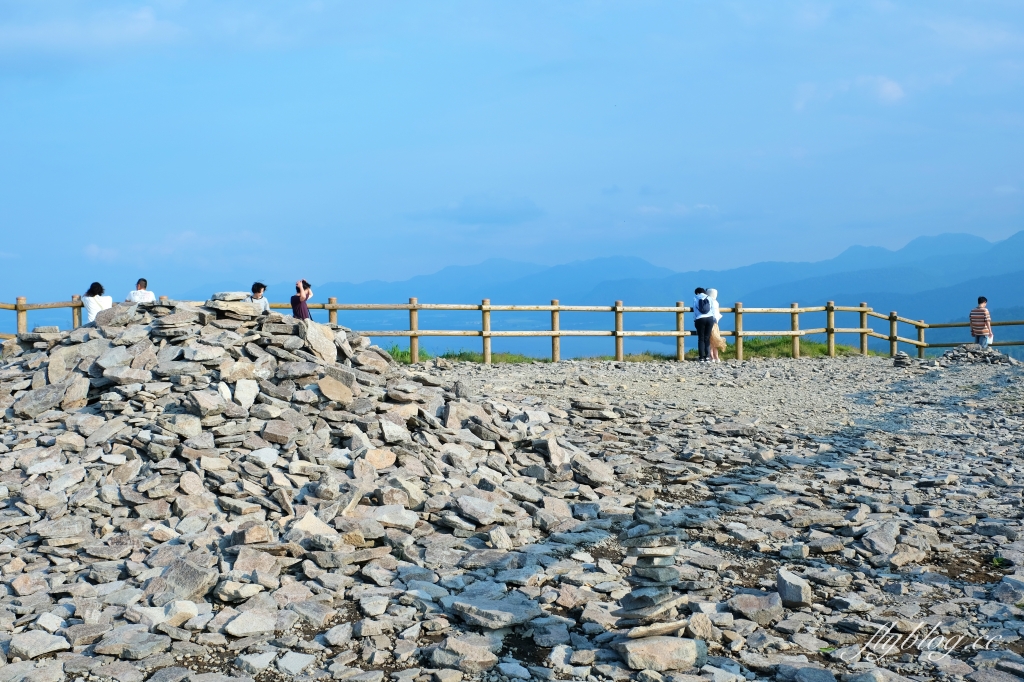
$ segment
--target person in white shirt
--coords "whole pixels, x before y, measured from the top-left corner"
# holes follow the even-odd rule
[[[260,282],[255,282],[251,288],[251,295],[246,298],[246,301],[254,303],[261,308],[261,314],[266,314],[270,311],[268,299],[263,296],[266,289],[266,285]]]
[[[93,282],[87,292],[82,298],[82,302],[86,315],[86,325],[94,324],[96,316],[100,311],[111,308],[113,304],[111,296],[105,296],[103,286],[98,282]]]
[[[157,300],[153,292],[147,290],[148,282],[145,278],[140,278],[137,282],[136,289],[130,292],[125,300],[126,302],[135,303],[152,303]]]
[[[706,290],[706,294],[712,305],[712,313],[715,323],[712,327],[711,335],[709,345],[709,349],[712,362],[720,362],[719,352],[725,350],[727,345],[724,338],[721,336],[718,323],[722,317],[717,299],[718,293],[716,289],[710,288]]]

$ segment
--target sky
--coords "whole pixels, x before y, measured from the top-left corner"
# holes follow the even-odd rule
[[[498,256],[548,265],[611,255],[638,256],[673,270],[733,267],[765,260],[821,260],[855,244],[898,248],[916,236],[965,231],[996,241],[1021,229],[1024,209],[1024,3],[1007,1],[839,2],[641,0],[578,2],[261,2],[0,0],[0,300],[66,298],[96,280],[119,292],[146,275],[159,293],[222,281],[332,281],[397,280]]]

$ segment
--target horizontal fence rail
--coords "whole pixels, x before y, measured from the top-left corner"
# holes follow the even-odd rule
[[[565,337],[615,337],[615,360],[624,360],[624,338],[676,337],[676,359],[681,362],[685,356],[684,339],[697,333],[685,328],[685,315],[694,311],[680,301],[674,306],[625,306],[621,300],[609,306],[585,306],[563,305],[556,299],[549,305],[493,305],[486,298],[479,304],[426,304],[413,297],[405,304],[380,304],[338,303],[336,298],[329,298],[327,303],[306,303],[310,310],[327,310],[330,324],[337,324],[337,311],[407,311],[409,316],[408,330],[355,330],[366,337],[409,337],[410,358],[415,361],[419,356],[419,338],[424,337],[481,337],[484,363],[491,364],[491,338],[536,337],[551,337],[551,361],[560,361],[560,338]],[[835,334],[855,334],[859,336],[859,352],[868,355],[868,338],[888,340],[890,356],[897,355],[899,343],[916,347],[918,356],[923,358],[927,348],[953,347],[972,342],[928,343],[925,339],[925,329],[970,328],[970,322],[940,323],[932,324],[899,316],[895,311],[885,314],[877,312],[863,302],[856,306],[838,306],[830,301],[823,306],[757,307],[745,308],[741,302],[719,309],[721,313],[733,315],[733,330],[719,330],[722,337],[733,337],[738,361],[743,359],[743,342],[745,338],[768,337],[791,337],[791,357],[800,358],[800,339],[805,336],[825,334],[828,356],[835,357]],[[39,303],[28,303],[25,297],[18,297],[14,304],[0,302],[0,310],[16,311],[18,334],[28,333],[28,311],[70,308],[72,313],[72,328],[80,328],[83,303],[77,294],[70,301]],[[480,312],[480,329],[458,330],[419,329],[419,311]],[[491,312],[550,312],[550,329],[501,331],[491,329]],[[560,317],[561,312],[582,313],[614,313],[614,329],[596,330],[561,329]],[[624,328],[625,313],[663,313],[675,315],[675,329],[630,331]],[[790,330],[744,330],[744,316],[748,314],[784,314],[790,316]],[[826,313],[826,327],[801,328],[799,316],[811,313]],[[859,325],[855,327],[835,327],[836,312],[859,314]],[[889,322],[889,334],[879,333],[868,325],[869,317]],[[900,324],[914,327],[916,338],[903,337],[898,334]],[[992,326],[1022,326],[1024,320],[992,321]],[[1024,346],[1023,340],[993,342],[992,346]],[[203,305],[202,301],[172,301],[162,295],[158,302]],[[290,303],[269,303],[271,309],[291,310]],[[0,339],[16,338],[10,334],[0,334]]]

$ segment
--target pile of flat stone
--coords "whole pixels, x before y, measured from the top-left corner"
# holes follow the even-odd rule
[[[893,358],[893,367],[902,368],[912,367],[914,365],[914,361],[905,351],[899,351]]]
[[[955,347],[948,350],[941,356],[940,360],[949,364],[963,364],[976,363],[1017,365],[1018,361],[1008,355],[1006,355],[991,347],[983,348],[978,344],[972,343]]]
[[[681,613],[660,599],[679,578],[668,563],[684,536],[644,515],[623,542],[634,546],[636,600],[616,603],[630,588],[607,560],[592,564],[576,548],[606,541],[633,516],[636,497],[605,460],[562,437],[570,414],[553,406],[476,400],[426,367],[400,368],[385,351],[347,329],[262,311],[230,291],[200,304],[170,301],[116,307],[98,314],[95,325],[68,332],[43,326],[4,343],[0,360],[0,575],[0,644],[9,664],[0,667],[3,682],[90,677],[122,682],[245,679],[267,674],[379,682],[388,668],[402,679],[451,681],[488,670],[509,679],[562,673],[620,678],[639,666],[652,669],[639,653],[604,646],[621,635],[610,612],[622,606],[633,612],[655,605],[636,627],[668,627]],[[529,660],[505,641],[514,633],[553,653],[544,663]],[[678,636],[683,643],[669,670],[699,664],[703,643]],[[578,418],[604,423],[627,414],[600,403],[580,405]],[[557,651],[574,648],[557,664]]]
[[[629,581],[633,587],[630,593],[620,599],[621,609],[615,613],[620,619],[617,626],[629,629],[624,639],[615,643],[615,648],[620,651],[629,667],[656,673],[704,666],[707,661],[707,647],[704,641],[686,635],[698,636],[706,616],[700,612],[687,619],[689,597],[685,592],[677,591],[673,587],[680,585],[682,572],[676,565],[676,557],[688,537],[685,531],[671,526],[663,526],[657,513],[648,505],[646,510],[638,507],[633,524],[619,535],[619,542],[635,560]]]

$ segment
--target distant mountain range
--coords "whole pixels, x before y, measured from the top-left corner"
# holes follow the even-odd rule
[[[335,296],[339,301],[400,303],[415,295],[421,303],[474,303],[488,297],[495,304],[545,304],[557,297],[563,304],[609,305],[617,299],[634,306],[673,305],[678,299],[690,303],[695,286],[716,287],[723,307],[742,300],[746,307],[784,307],[795,301],[811,307],[833,299],[838,305],[855,305],[863,300],[880,312],[897,311],[901,316],[933,322],[963,321],[979,295],[986,295],[996,318],[1008,319],[1004,310],[1024,306],[1024,230],[996,244],[966,233],[917,238],[899,250],[854,246],[831,260],[801,263],[765,262],[734,269],[674,272],[637,258],[611,257],[547,267],[495,258],[473,266],[447,267],[434,274],[399,282],[327,283],[317,287],[317,299]],[[406,313],[341,313],[344,323],[363,329],[406,328]],[[474,313],[421,313],[421,328],[479,328],[479,316]],[[493,329],[544,329],[549,324],[547,314],[493,314]],[[562,328],[611,328],[611,317],[593,314],[563,315]],[[627,315],[627,329],[671,329],[673,322],[670,315]],[[789,317],[761,315],[747,317],[746,330],[788,328]],[[494,343],[516,350],[530,349],[539,354],[547,354],[547,340],[503,339]],[[583,354],[608,353],[609,339],[566,339]],[[629,340],[627,346],[664,350],[670,339]],[[930,339],[952,341],[966,336],[965,331],[930,331]],[[1024,338],[1024,327],[1000,329],[999,339]],[[452,346],[452,339],[426,340],[425,347],[439,349]],[[824,326],[824,321],[807,315],[803,326]],[[841,326],[857,326],[851,315]],[[721,325],[729,330],[732,321],[728,315]],[[466,346],[476,348],[478,340],[466,340]],[[878,330],[887,324],[878,320]]]
[[[995,317],[1020,316],[1024,305],[1024,230],[996,243],[964,233],[917,238],[899,250],[854,245],[833,259],[815,262],[766,262],[725,270],[674,271],[634,257],[608,257],[553,266],[496,258],[471,266],[448,266],[434,273],[396,282],[371,281],[314,283],[315,302],[335,297],[342,302],[377,303],[405,303],[413,295],[422,303],[476,303],[487,297],[494,304],[547,304],[554,298],[567,305],[609,305],[618,299],[631,306],[673,305],[679,299],[689,304],[695,286],[716,287],[723,307],[741,300],[746,307],[782,307],[794,302],[810,306],[833,300],[840,305],[854,305],[864,300],[879,312],[897,311],[902,316],[934,322],[963,321],[979,295],[987,295]],[[357,329],[406,329],[408,313],[341,312],[340,322]],[[479,329],[479,314],[421,312],[420,328]],[[493,329],[545,329],[549,323],[548,314],[494,313]],[[563,341],[564,354],[609,354],[611,339],[567,339]],[[562,314],[562,328],[612,328],[611,315]],[[495,347],[544,355],[549,347],[548,339],[499,339]],[[627,329],[669,329],[674,322],[670,315],[627,315]],[[788,328],[788,316],[755,316],[744,321],[746,330]],[[436,351],[459,347],[478,348],[479,339],[424,339],[424,347]],[[268,293],[272,301],[284,301],[293,293],[294,283],[271,283]],[[662,350],[672,339],[627,340],[627,349],[652,348]],[[185,299],[203,299],[216,288],[208,285],[178,294]],[[1024,338],[1024,328],[1005,328],[998,334],[1001,339]],[[966,334],[957,331],[932,333],[935,339],[955,339]],[[45,324],[44,313],[35,313],[32,324]],[[803,326],[824,326],[809,315]],[[855,318],[836,322],[841,326],[856,326]],[[732,328],[729,315],[721,322],[724,329]],[[388,346],[392,340],[376,339]]]

